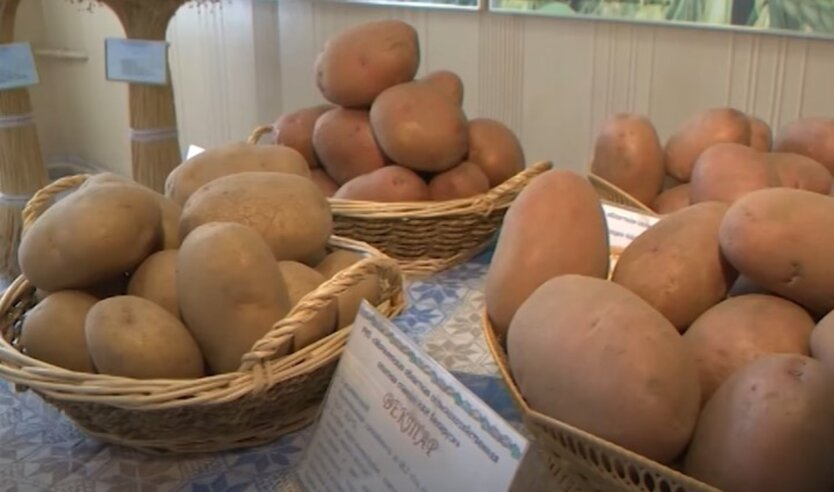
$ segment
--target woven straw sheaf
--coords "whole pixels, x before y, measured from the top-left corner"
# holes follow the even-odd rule
[[[558,490],[566,492],[620,492],[624,491],[639,492],[718,492],[717,490],[674,469],[656,462],[584,431],[535,411],[528,406],[511,376],[503,340],[499,340],[485,312],[482,317],[482,329],[489,350],[499,369],[500,375],[509,390],[512,398],[521,412],[524,424],[534,437],[536,447],[550,470],[553,483],[561,486]]]
[[[398,261],[403,272],[415,276],[430,275],[462,263],[483,251],[497,232],[508,208],[520,191],[534,178],[552,167],[552,163],[542,161],[534,164],[486,193],[470,198],[436,202],[412,202],[384,203],[329,198],[333,213],[335,234],[356,239],[372,245]],[[266,125],[257,128],[252,132],[247,141],[254,144],[264,135],[273,131],[273,126]]]
[[[101,440],[154,453],[185,453],[206,452],[259,445],[309,424],[315,417],[350,332],[350,326],[287,356],[275,359],[275,350],[287,340],[298,326],[309,320],[328,302],[369,275],[378,275],[381,284],[382,300],[376,309],[392,318],[404,308],[402,276],[395,262],[367,244],[332,235],[329,244],[331,249],[344,249],[362,253],[366,258],[341,272],[309,294],[244,356],[239,371],[192,380],[142,380],[69,371],[28,357],[17,348],[21,319],[32,306],[34,289],[24,277],[18,277],[0,299],[3,318],[0,346],[0,377],[16,385],[18,390],[31,390],[62,411],[82,429]],[[88,178],[85,174],[60,179],[36,193],[24,211],[25,228],[32,224],[58,193],[76,188]]]

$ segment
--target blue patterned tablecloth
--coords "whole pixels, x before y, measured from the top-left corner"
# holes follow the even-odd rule
[[[205,492],[272,491],[292,488],[293,476],[292,471],[311,435],[312,426],[268,445],[244,450],[193,457],[159,457],[101,443],[81,433],[69,420],[31,393],[14,394],[7,384],[0,384],[0,492],[23,491],[105,491],[132,492],[182,491]],[[483,302],[483,282],[491,252],[487,252],[465,264],[429,279],[407,282],[408,308],[394,321],[399,327],[506,419],[521,429],[518,413],[511,401],[481,334],[480,319]],[[534,486],[527,483],[518,490],[532,490]]]

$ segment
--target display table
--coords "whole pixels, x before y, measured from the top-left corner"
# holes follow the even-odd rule
[[[151,492],[177,490],[222,492],[292,490],[294,485],[293,467],[301,457],[312,431],[312,426],[262,447],[198,456],[158,457],[101,443],[84,435],[67,419],[32,393],[13,394],[9,384],[1,384],[0,391],[0,491],[124,491]],[[502,416],[520,429],[519,415],[509,396],[481,334],[481,314],[484,302],[483,283],[491,253],[487,252],[465,264],[426,280],[407,281],[408,307],[394,322]],[[537,488],[533,482],[540,482],[541,468],[532,452],[519,474],[515,489],[529,491]]]

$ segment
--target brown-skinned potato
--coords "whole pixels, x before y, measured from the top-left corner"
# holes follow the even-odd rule
[[[469,198],[486,192],[490,189],[489,182],[487,177],[478,165],[467,161],[449,170],[434,176],[429,183],[429,195],[431,200],[438,201],[451,200],[465,198]]]
[[[281,115],[273,125],[274,143],[292,148],[299,152],[305,159],[311,169],[320,167],[320,163],[313,146],[312,139],[315,124],[320,116],[335,106],[328,104],[321,104],[313,106],[306,107]]]
[[[324,169],[337,184],[341,185],[360,175],[371,173],[387,164],[387,159],[377,144],[371,128],[368,111],[339,108],[335,108],[322,115],[317,121],[313,135],[313,145]]]
[[[401,166],[389,165],[367,174],[356,177],[339,188],[333,197],[340,199],[383,202],[400,202],[421,201],[429,199],[428,187],[421,177],[409,169]]]
[[[834,174],[834,118],[814,117],[806,117],[791,122],[778,129],[774,141],[773,150],[777,152],[785,152],[801,154],[811,158],[825,166],[830,173]]]
[[[469,147],[468,160],[478,165],[487,176],[490,189],[504,182],[523,170],[525,166],[525,155],[520,142],[514,132],[504,124],[496,120],[487,118],[477,118],[471,120],[468,125],[469,137]]]
[[[464,87],[461,79],[456,73],[450,70],[435,70],[420,78],[419,81],[430,85],[439,91],[443,93],[460,106],[463,104],[464,94]]]
[[[709,201],[719,201],[731,203],[751,191],[779,185],[778,177],[773,167],[769,165],[765,155],[746,145],[731,143],[719,143],[710,147],[700,154],[693,168],[691,178],[690,199],[692,204]]]

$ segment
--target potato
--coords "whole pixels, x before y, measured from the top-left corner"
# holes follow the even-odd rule
[[[719,230],[720,245],[724,256],[738,271],[766,289],[801,304],[816,315],[826,314],[834,308],[834,262],[829,260],[831,247],[834,242],[834,198],[808,191],[784,188],[771,188],[752,192],[736,201],[727,211]]]
[[[106,186],[93,186],[73,192],[50,207],[23,233],[18,254],[22,274],[36,287],[48,291],[88,288],[133,269],[158,247],[161,230],[161,213],[158,203],[151,194],[131,185],[110,184]]]
[[[573,171],[554,169],[537,176],[519,194],[506,213],[486,280],[485,293],[487,313],[499,338],[504,336],[517,309],[538,287],[551,278],[571,273],[607,279],[609,263],[609,247],[606,223],[598,194],[588,180]]]
[[[490,188],[497,186],[523,170],[525,166],[525,157],[522,146],[514,132],[502,123],[496,120],[485,118],[478,118],[470,121],[468,127],[469,151],[467,160],[478,165],[487,176]]]
[[[323,169],[313,169],[311,172],[311,179],[326,197],[331,197],[335,194],[339,187],[339,186]]]
[[[762,119],[755,117],[750,117],[751,133],[750,146],[754,149],[760,152],[770,152],[772,148],[772,131],[769,125]]]
[[[183,379],[198,378],[204,376],[204,362],[197,344],[188,329],[175,317],[163,308],[149,300],[128,295],[114,297],[100,301],[91,308],[86,318],[85,329],[87,345],[95,366],[99,373],[139,379]]]
[[[306,107],[281,115],[274,124],[274,143],[280,145],[294,149],[302,155],[310,168],[316,168],[321,165],[314,149],[312,140],[315,124],[320,116],[334,107],[329,104],[320,104],[314,106]]]
[[[290,301],[291,306],[295,307],[304,296],[318,288],[326,280],[324,276],[316,270],[301,263],[289,261],[278,262],[279,269]],[[318,311],[311,320],[297,329],[294,335],[292,351],[296,351],[313,343],[333,332],[336,326],[338,310],[336,302],[330,302]]]
[[[23,352],[32,358],[73,371],[93,373],[95,369],[87,347],[85,335],[85,320],[88,312],[99,300],[84,292],[68,290],[51,293],[27,312],[22,325],[20,344]]]
[[[447,97],[429,85],[415,82],[396,85],[386,90],[375,100],[370,112],[370,120],[374,134],[382,150],[392,161],[416,171],[441,172],[451,168],[463,161],[468,151],[468,138],[467,119],[462,109]]]
[[[382,292],[378,277],[374,275],[369,275],[337,297],[338,305],[338,315],[337,328],[341,329],[353,323],[357,314],[362,300],[364,299],[374,305],[378,305],[381,301]],[[357,253],[344,250],[336,250],[325,258],[321,263],[316,266],[316,270],[323,275],[326,279],[330,279],[341,271],[346,269],[363,258]]]
[[[533,292],[518,310],[509,328],[507,344],[510,370],[522,394],[533,409],[657,461],[669,463],[684,449],[694,428],[699,410],[700,390],[695,363],[673,326],[648,304],[619,285],[597,278],[567,274],[550,279]]]
[[[718,143],[736,143],[749,146],[751,139],[751,125],[747,116],[737,109],[726,107],[714,107],[698,112],[685,121],[681,126],[667,141],[665,147],[665,159],[667,172],[682,181],[689,182],[693,167],[698,156],[706,149]]]
[[[322,115],[317,121],[313,135],[313,145],[326,173],[339,185],[361,175],[370,173],[388,164],[387,160],[377,144],[370,126],[369,111],[335,108]]]
[[[168,176],[165,183],[165,195],[183,206],[190,196],[204,185],[216,179],[233,174],[247,172],[270,172],[287,173],[310,178],[310,173],[306,159],[297,150],[281,145],[259,145],[244,143],[230,143],[208,149],[178,165]]]
[[[339,106],[361,108],[367,108],[382,91],[392,86],[413,80],[420,62],[420,51],[417,32],[413,27],[404,22],[396,20],[385,20],[364,23],[346,30],[329,39],[315,61],[316,86],[327,100]]]
[[[819,320],[812,332],[810,338],[810,352],[813,357],[826,365],[829,371],[834,371],[834,310]]]
[[[810,491],[828,492],[834,487],[834,469],[830,465],[830,452],[834,445],[834,422],[831,418],[834,407],[834,380],[822,364],[806,356],[791,354],[773,354],[757,359],[736,372],[721,386],[703,409],[685,460],[684,469],[686,474],[727,492],[740,491]]]
[[[433,177],[429,183],[429,193],[430,199],[436,201],[451,200],[471,197],[485,193],[491,188],[487,177],[478,165],[467,161],[451,169],[438,174]]]
[[[687,207],[691,204],[690,197],[690,190],[691,186],[688,182],[668,189],[660,193],[652,202],[651,207],[655,212],[661,215],[666,215]]]
[[[176,286],[176,266],[178,250],[164,250],[149,256],[137,269],[131,277],[127,289],[127,294],[147,299],[164,308],[174,316],[180,319],[180,314]]]
[[[784,126],[778,130],[774,143],[774,151],[793,153],[804,155],[822,164],[830,173],[834,174],[834,118],[812,117],[806,117],[794,121]]]
[[[204,186],[193,195],[184,206],[180,226],[180,234],[183,239],[198,226],[212,222],[237,222],[251,227],[257,231],[270,247],[276,260],[304,261],[324,247],[332,232],[332,217],[327,200],[317,186],[309,179],[285,173],[247,172],[222,177]]]
[[[418,80],[421,82],[426,83],[447,96],[459,106],[463,105],[464,93],[464,88],[463,83],[459,76],[454,72],[449,70],[437,70],[428,73]]]
[[[718,230],[728,205],[718,202],[706,202],[690,206],[666,216],[633,240],[622,253],[613,271],[612,280],[637,294],[667,318],[681,333],[705,311],[724,299],[737,274],[722,256],[718,246]]]
[[[242,356],[280,320],[290,311],[290,300],[278,265],[267,244],[253,228],[238,223],[216,222],[197,227],[184,239],[177,258],[177,293],[182,317],[200,347],[209,367],[216,373],[234,372],[239,368]],[[291,347],[289,342],[276,350],[279,356],[288,353]]]
[[[617,113],[607,119],[603,124],[596,138],[591,165],[591,172],[617,186],[644,204],[650,204],[660,192],[665,175],[665,170],[663,149],[654,126],[648,118],[642,115],[626,113]]]
[[[802,189],[827,195],[832,188],[834,179],[829,171],[821,164],[808,157],[799,154],[774,152],[765,154],[765,158],[774,169],[780,185],[784,187]]]
[[[389,165],[368,174],[356,177],[339,188],[333,197],[339,199],[384,202],[404,202],[421,201],[429,199],[429,192],[428,187],[421,177],[409,169],[401,166]]]
[[[719,143],[708,148],[699,156],[693,168],[691,178],[690,199],[692,204],[708,201],[719,201],[731,203],[751,191],[779,185],[779,181],[773,168],[768,165],[765,155],[745,145],[732,143]]]
[[[695,320],[683,336],[689,350],[694,355],[698,368],[701,383],[702,403],[706,402],[723,382],[734,372],[753,360],[764,355],[774,353],[793,353],[803,355],[809,355],[809,338],[814,327],[814,321],[804,309],[793,302],[772,295],[751,294],[732,298],[719,303],[705,312]]]

